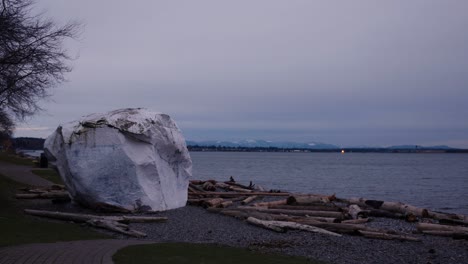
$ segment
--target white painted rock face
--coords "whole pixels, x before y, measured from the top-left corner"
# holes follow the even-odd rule
[[[45,146],[45,151],[50,161],[55,163],[68,189],[73,200],[87,207],[104,209],[138,211],[154,210],[161,211],[185,206],[187,199],[187,189],[191,175],[192,163],[183,135],[174,122],[168,115],[143,109],[121,109],[102,114],[94,114],[86,116],[79,120],[59,126],[55,132],[46,139]]]

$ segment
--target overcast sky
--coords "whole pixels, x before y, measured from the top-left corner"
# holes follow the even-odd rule
[[[128,107],[145,107],[172,115],[188,140],[227,140],[250,139],[285,140],[302,142],[317,141],[345,146],[356,145],[382,146],[404,144],[436,145],[441,144],[468,148],[468,1],[399,0],[385,1],[240,0],[134,1],[71,1],[37,0],[37,9],[47,11],[47,15],[61,23],[73,19],[82,21],[85,26],[80,41],[66,44],[73,54],[79,54],[79,58],[73,62],[74,70],[67,76],[70,81],[54,89],[52,101],[44,103],[45,112],[20,125],[15,135],[46,137],[61,123],[76,119],[86,114]]]

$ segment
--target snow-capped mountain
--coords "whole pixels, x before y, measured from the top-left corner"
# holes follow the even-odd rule
[[[247,139],[249,140],[231,141],[187,141],[187,145],[194,146],[196,145],[201,146],[206,146],[229,147],[239,147],[254,148],[256,147],[267,148],[271,147],[278,148],[295,149],[293,148],[302,149],[338,149],[339,147],[335,145],[317,142],[300,143],[296,142],[282,141],[278,142],[261,140],[257,140]]]

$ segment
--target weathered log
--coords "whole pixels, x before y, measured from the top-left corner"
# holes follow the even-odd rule
[[[218,182],[214,185],[218,188],[225,189],[227,189],[225,190],[229,189],[230,185],[227,184],[222,182]]]
[[[327,217],[341,219],[343,218],[343,214],[341,212],[323,211],[319,211],[297,210],[275,209],[270,209],[263,207],[244,206],[240,206],[236,209],[243,210],[250,210],[273,214],[285,214],[287,215],[306,216]]]
[[[252,206],[259,207],[267,207],[279,205],[286,205],[287,200],[285,199],[281,200],[280,200],[265,202],[259,202],[252,204]]]
[[[223,198],[214,198],[212,199],[206,200],[203,202],[203,206],[206,207],[216,207],[225,201],[224,200]]]
[[[444,225],[428,223],[418,223],[416,226],[416,228],[420,231],[448,231],[464,233],[462,232],[468,232],[468,227],[456,226]]]
[[[243,188],[230,186],[229,189],[229,190],[237,192],[245,193],[249,193],[254,191],[252,190]]]
[[[361,230],[373,232],[384,232],[382,233],[388,232],[388,230],[366,227],[365,225],[359,224],[355,224],[333,223],[328,223],[311,220],[307,218],[300,218],[298,219],[294,219],[290,221],[292,221],[303,224],[310,225],[326,229],[334,232],[348,234],[357,234],[357,231]]]
[[[49,211],[39,210],[26,209],[23,211],[27,214],[38,216],[45,217],[62,220],[78,222],[85,222],[92,219],[99,219],[111,221],[122,221],[124,217],[114,216],[106,216],[92,215],[86,214],[66,213]]]
[[[231,186],[239,187],[237,188],[247,189],[251,190],[252,189],[251,186],[248,186],[237,183],[235,182],[227,181],[223,183],[230,185]]]
[[[291,194],[287,193],[281,193],[261,192],[253,192],[247,193],[227,192],[197,192],[192,194],[195,194],[193,195],[209,196],[213,196],[230,197],[249,196],[288,196]]]
[[[207,181],[203,183],[202,186],[203,190],[208,191],[216,191],[216,189],[215,185],[208,181]]]
[[[376,200],[372,200],[361,198],[351,198],[345,201],[350,204],[356,204],[360,206],[368,207],[378,209],[404,214],[413,214],[419,217],[428,217],[429,215],[427,209],[421,208],[407,204],[399,202],[391,202]]]
[[[229,200],[233,202],[242,201],[246,199],[247,198],[249,197],[244,196],[240,196],[238,197],[230,198],[226,199]]]
[[[69,197],[69,193],[68,192],[60,191],[52,191],[50,192],[36,193],[16,194],[15,198],[16,197],[18,199],[50,199],[63,198],[67,198]]]
[[[241,202],[242,205],[246,205],[256,199],[258,199],[259,196],[252,196],[248,197]]]
[[[359,230],[358,232],[365,237],[370,238],[380,239],[389,240],[395,240],[406,241],[419,242],[422,240],[420,239],[412,236],[404,235],[398,235],[385,233],[379,232],[374,232],[362,230]]]
[[[448,220],[459,220],[463,221],[468,222],[468,216],[459,214],[449,213],[444,213],[432,211],[428,211],[428,217],[431,218],[438,220],[443,220],[441,219]]]
[[[309,194],[311,195],[293,195],[287,198],[287,204],[290,205],[307,205],[321,203],[328,203],[334,199],[334,194],[333,196],[329,196],[319,195]]]
[[[105,220],[99,219],[92,219],[85,222],[88,224],[92,226],[105,229],[124,234],[129,236],[138,237],[145,237],[148,236],[144,233],[134,230],[130,229],[124,225],[118,223],[114,221]]]
[[[199,195],[197,192],[201,192],[199,193],[203,194],[205,193],[205,189],[204,191],[203,188],[197,185],[190,183],[189,182],[189,187],[197,191],[192,192],[194,193],[192,194]]]
[[[292,229],[306,231],[315,233],[319,233],[333,236],[337,236],[340,237],[341,235],[324,229],[312,226],[300,224],[292,222],[282,221],[267,221],[258,219],[253,217],[249,217],[246,222],[259,226],[279,232],[283,232],[287,229]]]
[[[263,220],[268,220],[289,221],[293,221],[296,219],[304,219],[316,221],[321,222],[335,223],[339,223],[340,221],[341,220],[335,218],[319,217],[306,217],[306,218],[299,216],[294,216],[279,214],[271,214],[258,211],[246,211],[247,214],[255,218]]]
[[[71,213],[55,212],[51,211],[39,210],[25,209],[24,212],[31,215],[44,217],[56,219],[69,221],[73,221],[79,223],[86,222],[89,220],[100,220],[120,222],[133,222],[137,223],[146,222],[163,222],[167,221],[167,217],[160,217],[138,216],[129,215],[119,216],[107,216],[84,214]]]
[[[188,186],[188,194],[191,195],[193,195],[190,193],[194,193],[198,191],[197,190],[190,186]]]
[[[367,218],[368,216],[368,212],[363,210],[357,205],[355,204],[353,204],[348,207],[348,213],[352,218],[353,219]]]
[[[332,205],[311,205],[307,206],[291,205],[271,205],[265,204],[262,206],[268,206],[268,208],[273,209],[279,209],[298,210],[303,210],[322,211],[330,211],[341,212],[344,210],[339,207]]]
[[[28,193],[34,194],[38,194],[50,192],[48,190],[42,189],[31,189],[27,191],[29,192]]]
[[[233,201],[225,201],[220,204],[218,206],[222,208],[226,208],[232,205],[233,203]]]
[[[273,224],[271,221],[260,220],[253,217],[248,217],[247,220],[247,222],[253,225],[259,226],[264,228],[278,232],[286,232],[286,229]]]

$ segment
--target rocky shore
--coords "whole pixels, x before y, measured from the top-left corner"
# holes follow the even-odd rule
[[[327,263],[445,263],[468,263],[468,240],[458,240],[450,238],[419,234],[415,232],[417,223],[411,223],[396,219],[373,217],[371,222],[365,224],[370,227],[394,230],[409,234],[421,240],[420,242],[406,241],[373,239],[345,234],[340,237],[331,236],[322,234],[290,230],[285,233],[279,233],[249,224],[245,221],[221,214],[211,212],[201,207],[193,206],[187,206],[180,208],[158,213],[152,213],[151,216],[167,216],[169,221],[162,223],[131,223],[130,228],[143,232],[148,236],[140,239],[149,241],[164,242],[213,243],[223,245],[248,248],[252,250],[302,256]],[[52,203],[48,200],[17,200],[22,208],[26,208],[87,214],[96,214],[96,212],[78,206],[72,203]],[[126,236],[97,229],[116,238],[125,239],[135,239]]]
[[[150,215],[155,216],[166,216],[170,219],[164,223],[132,223],[129,227],[147,234],[146,240],[161,242],[213,243],[223,245],[238,247],[243,247],[263,252],[272,252],[300,256],[329,263],[345,264],[350,263],[381,263],[385,264],[404,263],[445,263],[468,263],[468,241],[442,237],[414,234],[422,242],[371,239],[358,236],[345,235],[338,237],[299,231],[289,231],[285,233],[278,233],[255,226],[250,225],[244,221],[231,217],[209,212],[202,208],[194,206],[188,206],[181,208]],[[416,223],[408,223],[403,221],[384,218],[376,218],[368,225],[375,227],[392,229],[410,233],[416,230]],[[90,213],[91,211],[69,204],[54,205],[43,201],[35,204],[35,209],[56,210],[66,212]],[[109,234],[117,238],[128,238],[123,235],[101,231]]]
[[[169,221],[163,224],[131,224],[132,227],[148,234],[147,239],[164,242],[214,243],[231,246],[246,247],[253,250],[272,252],[302,256],[330,263],[444,263],[468,263],[468,241],[434,236],[416,235],[422,242],[410,242],[379,240],[347,235],[337,237],[298,231],[289,231],[285,233],[278,233],[247,224],[243,221],[230,217],[208,212],[202,208],[190,206],[168,211],[160,214],[168,217]],[[371,226],[390,228],[410,232],[416,230],[415,224],[389,219],[380,218],[373,222]]]

